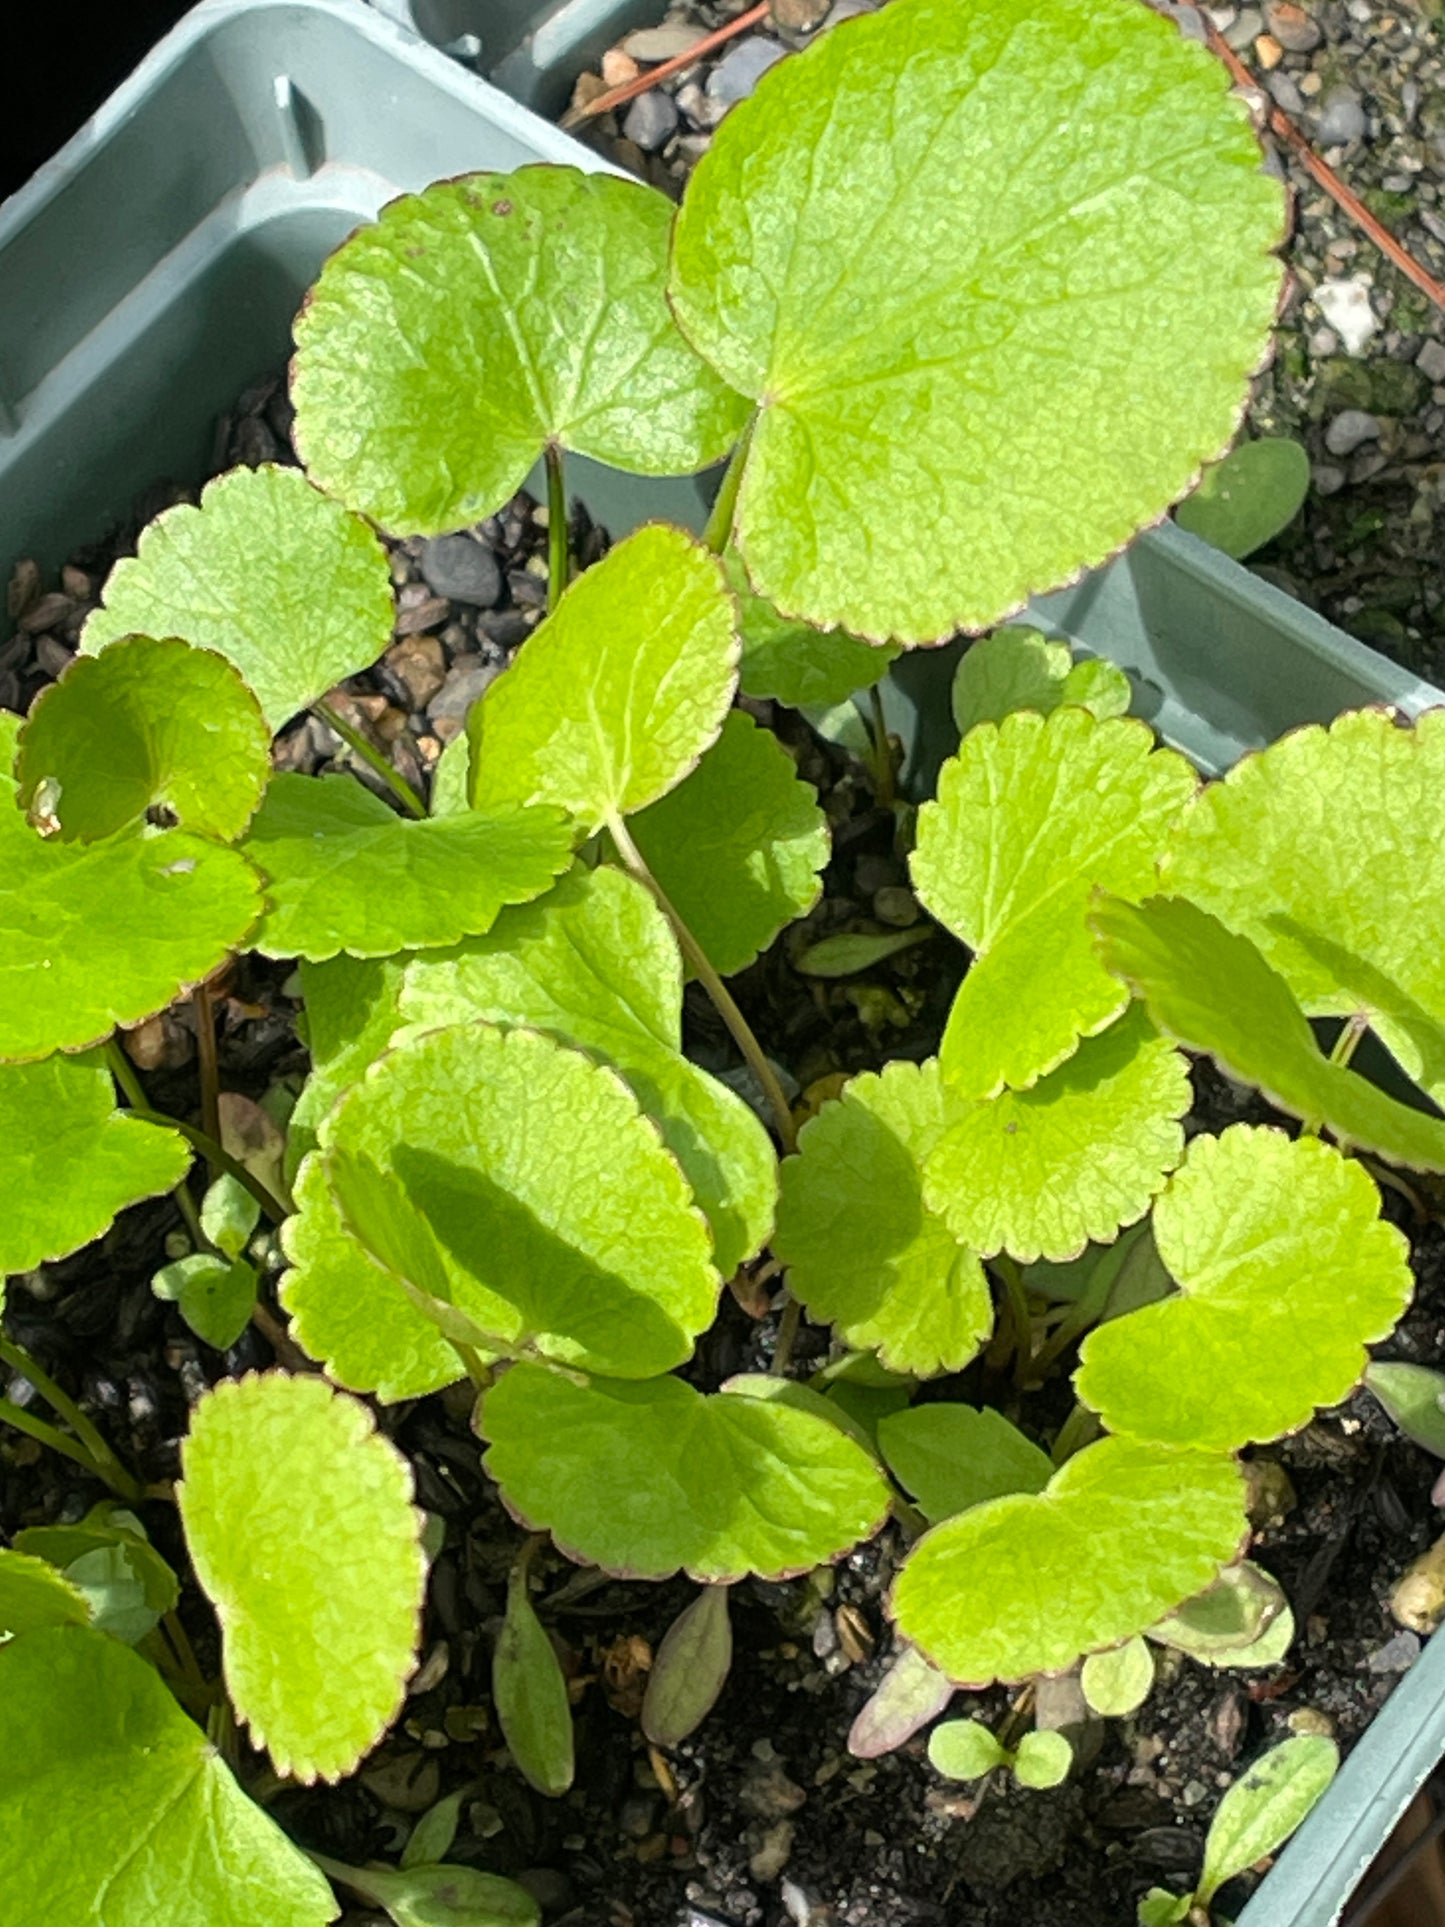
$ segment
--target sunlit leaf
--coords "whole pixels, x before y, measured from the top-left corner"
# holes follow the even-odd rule
[[[1048,1456],[996,1410],[951,1403],[927,1403],[884,1418],[878,1426],[879,1443],[889,1467],[932,1525],[1006,1493],[1037,1493],[1047,1485],[1055,1470]]]
[[[740,558],[731,548],[723,557],[729,585],[737,600],[742,653],[738,679],[743,693],[754,698],[770,698],[800,709],[842,702],[854,692],[878,683],[900,651],[894,646],[870,643],[840,630],[825,631],[781,616],[771,604],[753,592]]]
[[[245,1260],[207,1252],[194,1252],[159,1269],[151,1281],[157,1296],[176,1303],[190,1329],[212,1348],[225,1351],[235,1344],[249,1322],[258,1295],[256,1270]]]
[[[1310,456],[1302,443],[1286,437],[1264,437],[1241,442],[1220,461],[1206,467],[1195,490],[1178,505],[1174,516],[1180,526],[1234,558],[1245,558],[1287,528],[1301,509],[1311,484]]]
[[[954,678],[952,693],[953,715],[963,736],[982,722],[1001,723],[1007,714],[1023,708],[1047,715],[1062,704],[1085,707],[1102,719],[1127,713],[1132,695],[1127,675],[1110,662],[1088,658],[1075,663],[1069,644],[1049,640],[1039,631],[1023,626],[1004,626],[974,641],[963,657]]]
[[[285,1176],[293,1184],[305,1153],[315,1147],[318,1126],[342,1094],[385,1049],[401,1024],[398,1001],[405,958],[360,960],[341,953],[320,965],[300,962],[299,978],[304,1007],[304,1034],[313,1067],[287,1123]]]
[[[1195,1896],[1196,1904],[1206,1909],[1220,1886],[1279,1848],[1299,1826],[1333,1779],[1339,1763],[1339,1750],[1333,1741],[1318,1735],[1301,1735],[1282,1742],[1264,1755],[1222,1797],[1207,1836],[1203,1871]]]
[[[64,1626],[89,1626],[92,1611],[86,1595],[35,1547],[31,1551],[0,1549],[0,1641],[46,1628]]]
[[[1144,1639],[1137,1634],[1121,1644],[1087,1656],[1081,1668],[1080,1685],[1088,1706],[1102,1717],[1125,1717],[1140,1707],[1153,1687],[1155,1676],[1154,1660]]]
[[[1063,1733],[1050,1730],[1035,1730],[1025,1734],[1019,1742],[1013,1765],[1014,1776],[1020,1785],[1039,1790],[1048,1790],[1061,1784],[1068,1776],[1073,1764],[1073,1750]]]
[[[945,1777],[957,1780],[978,1780],[1008,1762],[1009,1754],[989,1729],[974,1718],[942,1722],[930,1733],[927,1752],[930,1764]]]
[[[30,1554],[67,1571],[91,1554],[120,1550],[130,1571],[139,1584],[145,1605],[158,1616],[170,1611],[177,1602],[179,1587],[174,1572],[150,1543],[138,1518],[115,1501],[104,1501],[91,1508],[84,1518],[74,1524],[26,1528],[14,1535],[16,1552]]]

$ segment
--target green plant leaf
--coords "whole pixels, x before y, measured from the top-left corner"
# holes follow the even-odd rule
[[[189,1328],[208,1345],[223,1352],[235,1344],[249,1322],[258,1296],[257,1274],[245,1259],[231,1259],[207,1252],[194,1252],[159,1269],[151,1281],[156,1296],[176,1303]]]
[[[1221,460],[1206,467],[1195,490],[1178,505],[1174,516],[1179,525],[1237,560],[1251,554],[1289,526],[1304,503],[1312,479],[1308,454],[1302,443],[1282,436],[1241,442]]]
[[[316,1377],[268,1373],[219,1382],[193,1409],[176,1497],[196,1575],[217,1608],[226,1683],[235,1711],[280,1772],[305,1782],[341,1779],[379,1739],[399,1711],[414,1663],[426,1571],[408,1464],[376,1430],[369,1410]]]
[[[1340,1762],[1336,1743],[1316,1734],[1293,1737],[1270,1750],[1222,1796],[1207,1835],[1203,1872],[1195,1894],[1195,1904],[1207,1910],[1219,1887],[1280,1847],[1300,1825],[1332,1780]]]
[[[121,1210],[142,1199],[164,1193],[179,1183],[189,1166],[190,1150],[179,1134],[118,1112],[110,1074],[100,1056],[51,1057],[39,1063],[0,1067],[0,1165],[5,1175],[6,1207],[0,1218],[0,1278],[25,1272],[75,1251],[100,1236]]]
[[[706,1397],[674,1376],[637,1381],[578,1380],[526,1362],[510,1368],[482,1398],[478,1428],[489,1444],[483,1463],[512,1512],[532,1529],[548,1530],[567,1554],[625,1576],[661,1579],[681,1569],[701,1583],[725,1582],[753,1572],[770,1579],[799,1574],[838,1556],[879,1529],[888,1509],[886,1486],[869,1456],[833,1424],[782,1402],[726,1391]]]
[[[1049,1790],[1061,1784],[1068,1776],[1073,1764],[1073,1749],[1063,1733],[1050,1730],[1034,1730],[1025,1734],[1020,1741],[1013,1763],[1014,1775],[1020,1785],[1038,1790]]]
[[[46,1628],[61,1626],[89,1626],[92,1607],[85,1593],[44,1557],[23,1550],[0,1549],[0,1641]]]
[[[712,1228],[717,1269],[727,1277],[760,1249],[772,1229],[778,1166],[766,1129],[742,1099],[682,1056],[682,967],[675,938],[655,900],[643,885],[605,865],[591,872],[578,866],[539,903],[505,912],[489,936],[408,962],[398,998],[403,1020],[422,1030],[477,1017],[502,1026],[527,1025],[586,1051],[621,1074],[679,1163]]]
[[[1398,728],[1392,713],[1381,709],[1345,714],[1326,730],[1315,726],[1288,734],[1264,753],[1242,759],[1224,781],[1206,789],[1165,869],[1165,889],[1197,903],[1253,941],[1310,1017],[1335,1014],[1367,1021],[1406,1072],[1438,1102],[1445,1101],[1445,908],[1432,878],[1445,833],[1445,712],[1429,711],[1410,728]]]
[[[16,1921],[101,1922],[110,1927],[270,1927],[323,1927],[340,1913],[323,1876],[267,1815],[244,1794],[207,1736],[186,1717],[152,1667],[115,1639],[87,1630],[65,1628],[28,1634],[0,1648],[0,1884]]]
[[[1364,1373],[1364,1383],[1406,1437],[1434,1456],[1445,1459],[1445,1375],[1428,1367],[1401,1362],[1372,1360]]]
[[[710,1584],[673,1620],[657,1649],[644,1695],[639,1724],[651,1744],[667,1748],[677,1747],[700,1726],[712,1710],[726,1684],[732,1661],[733,1645],[728,1588]]]
[[[957,1235],[987,1257],[1003,1249],[1024,1263],[1077,1256],[1088,1241],[1110,1242],[1121,1227],[1141,1217],[1184,1151],[1182,1119],[1192,1101],[1187,1064],[1136,1007],[1101,1035],[1087,1040],[1067,1062],[1025,1092],[1006,1091],[990,1101],[949,1105],[951,1124],[924,1165],[923,1196]]]
[[[346,1868],[345,1883],[387,1913],[397,1927],[540,1927],[541,1909],[526,1889],[508,1879],[463,1865],[415,1865],[401,1872],[381,1867]],[[342,1869],[336,1868],[336,1878],[342,1878]]]
[[[899,1748],[921,1728],[944,1711],[954,1695],[954,1685],[911,1646],[904,1646],[876,1689],[855,1718],[848,1736],[848,1751],[857,1758],[875,1759]]]
[[[800,1133],[799,1154],[783,1162],[774,1251],[789,1268],[790,1287],[815,1319],[836,1324],[846,1345],[875,1350],[890,1369],[924,1376],[961,1369],[975,1355],[994,1327],[990,1287],[977,1257],[922,1200],[922,1168],[946,1128],[944,1097],[935,1060],[921,1066],[900,1061],[850,1080],[840,1101],[828,1104]]]
[[[1105,963],[1144,1001],[1158,1029],[1189,1049],[1208,1053],[1233,1077],[1257,1085],[1276,1108],[1329,1129],[1342,1140],[1414,1170],[1445,1170],[1445,1124],[1392,1098],[1353,1071],[1326,1059],[1288,985],[1248,937],[1233,933],[1211,913],[1180,897],[1153,897],[1138,906],[1103,897],[1097,901],[1090,919]]]
[[[392,1035],[400,1028],[399,997],[406,957],[362,960],[341,953],[322,964],[299,963],[299,978],[304,1007],[303,1025],[312,1067],[288,1122],[284,1171],[288,1184],[294,1184],[303,1156],[316,1146],[318,1126],[340,1097],[390,1043]]]
[[[822,893],[821,874],[832,849],[828,826],[812,786],[799,779],[793,759],[771,732],[736,709],[725,718],[721,734],[682,783],[635,818],[630,831],[659,885],[721,976],[742,970],[771,945],[780,930],[809,911]]]
[[[259,804],[270,775],[270,731],[250,690],[226,657],[176,639],[158,640],[138,635],[116,643],[99,657],[81,656],[37,699],[20,733],[17,763],[20,804],[33,812],[41,791],[61,839],[91,842],[123,830],[158,809],[188,830],[228,842],[241,835]]]
[[[208,1186],[201,1203],[200,1222],[205,1236],[225,1255],[232,1258],[240,1257],[260,1222],[260,1204],[237,1178],[225,1172]]]
[[[614,175],[543,165],[443,181],[389,203],[376,224],[360,228],[328,261],[296,325],[297,356],[293,374],[297,445],[309,470],[326,490],[396,533],[431,534],[472,524],[504,505],[520,488],[548,443],[640,475],[696,472],[726,454],[746,423],[746,405],[714,376],[676,328],[664,293],[672,204],[658,191]]]
[[[381,1058],[326,1122],[322,1135],[326,1149],[371,1160],[426,1223],[445,1264],[448,1302],[516,1352],[535,1350],[566,1364],[640,1378],[682,1362],[715,1313],[719,1284],[706,1227],[674,1160],[617,1075],[538,1033],[473,1021],[410,1038]],[[281,1286],[300,1343],[342,1383],[390,1398],[413,1395],[418,1362],[435,1387],[460,1375],[454,1354],[437,1355],[429,1321],[344,1230],[334,1197],[309,1182],[309,1163],[297,1188],[298,1213],[283,1235],[294,1269]]]
[[[1010,1755],[987,1726],[974,1719],[961,1719],[942,1723],[935,1727],[929,1737],[927,1752],[930,1763],[942,1776],[957,1780],[978,1780],[1009,1761]]]
[[[680,530],[658,524],[638,529],[572,584],[552,614],[539,625],[468,715],[472,806],[488,812],[505,803],[547,803],[563,807],[590,835],[614,813],[625,816],[655,801],[681,782],[718,735],[732,701],[738,660],[733,605],[717,560]]]
[[[93,844],[68,844],[36,835],[13,802],[14,785],[0,773],[0,1064],[33,1061],[59,1051],[74,1052],[103,1041],[117,1024],[133,1024],[163,1008],[184,990],[204,979],[244,940],[262,908],[260,880],[239,853],[185,832],[132,829]]]
[[[1030,596],[1105,558],[1186,490],[1200,465],[1227,446],[1278,309],[1282,189],[1261,173],[1258,145],[1217,64],[1151,12],[1081,0],[1017,0],[976,10],[945,0],[906,0],[780,64],[719,129],[678,215],[669,292],[682,328],[728,383],[759,403],[735,514],[735,536],[755,588],[785,612],[862,635],[918,642],[991,625]],[[1211,343],[1208,358],[1181,362],[1176,345],[1185,335]],[[1060,477],[1067,476],[1068,512],[1058,512]]]
[[[395,612],[387,555],[367,523],[315,489],[296,468],[265,465],[232,470],[204,488],[199,507],[182,504],[163,513],[142,532],[136,556],[119,561],[104,586],[103,604],[86,622],[81,648],[91,655],[132,634],[174,636],[229,658],[253,692],[273,733],[344,678],[369,667],[389,646]]]
[[[447,946],[489,929],[503,907],[542,895],[571,860],[571,828],[556,809],[508,807],[417,821],[399,816],[382,799],[348,777],[276,776],[243,848],[267,881],[268,910],[251,943],[265,955],[325,962],[340,952],[364,958],[388,957],[401,950]]]
[[[884,1417],[878,1425],[879,1444],[889,1467],[932,1525],[994,1498],[1013,1493],[1038,1493],[1047,1485],[1055,1470],[1048,1456],[996,1410],[949,1403],[929,1403]]]
[[[124,1547],[114,1544],[87,1551],[65,1568],[66,1579],[83,1593],[89,1603],[93,1628],[134,1646],[154,1631],[162,1615],[146,1602],[144,1582]]]
[[[1068,643],[1048,640],[1041,632],[1025,626],[1005,626],[975,640],[960,661],[952,687],[952,709],[962,736],[983,722],[1001,723],[1006,715],[1022,708],[1046,715],[1066,703],[1086,708],[1101,719],[1127,714],[1132,694],[1127,676],[1113,664],[1093,658],[1075,662]]]
[[[1086,920],[1092,891],[1100,887],[1130,898],[1155,886],[1159,858],[1197,784],[1190,766],[1172,751],[1157,749],[1147,725],[1124,717],[1099,721],[1086,711],[1066,706],[1046,717],[1024,710],[973,730],[940,773],[937,798],[920,809],[912,872],[919,899],[976,953],[950,1014],[940,1054],[944,1078],[964,1096],[988,1098],[1005,1087],[1027,1088],[1115,1020],[1127,1001],[1122,985],[1100,965]]]
[[[822,939],[803,948],[793,957],[794,967],[802,974],[832,979],[858,975],[893,956],[930,940],[936,934],[931,924],[921,923],[911,928],[879,933],[849,932]]]
[[[1208,1587],[1179,1605],[1177,1609],[1146,1630],[1154,1642],[1182,1651],[1201,1661],[1231,1663],[1230,1654],[1251,1647],[1259,1637],[1288,1607],[1279,1583],[1251,1561],[1243,1560],[1224,1569]]]
[[[1177,1294],[1096,1328],[1084,1340],[1074,1389],[1113,1432],[1161,1443],[1227,1451],[1302,1428],[1317,1408],[1340,1403],[1361,1379],[1368,1361],[1367,1345],[1385,1338],[1409,1303],[1414,1286],[1404,1235],[1381,1220],[1379,1190],[1364,1169],[1317,1139],[1292,1140],[1278,1130],[1236,1124],[1217,1137],[1198,1136],[1154,1209],[1153,1227],[1158,1253],[1180,1288]]]
[[[770,603],[753,592],[740,556],[730,548],[723,557],[728,583],[738,604],[738,626],[743,648],[738,677],[741,691],[752,698],[774,699],[797,709],[841,703],[855,691],[868,688],[879,682],[899,653],[897,646],[874,644],[840,630],[825,631],[780,615]]]
[[[1206,1584],[1237,1555],[1247,1536],[1242,1477],[1234,1460],[1216,1455],[1172,1451],[1107,1437],[1070,1457],[1041,1494],[1015,1494],[987,1501],[935,1527],[917,1543],[895,1581],[890,1607],[901,1631],[955,1682],[975,1685],[1064,1670],[1082,1655],[1138,1634]]]
[[[415,1867],[430,1867],[442,1862],[450,1850],[459,1829],[462,1807],[471,1795],[472,1787],[464,1785],[460,1790],[439,1800],[418,1819],[400,1856],[399,1869],[406,1872]]]
[[[529,1599],[525,1567],[520,1563],[513,1568],[508,1587],[506,1610],[493,1655],[491,1689],[499,1723],[515,1765],[531,1786],[546,1797],[559,1798],[572,1784],[575,1768],[573,1723],[566,1682],[555,1650]]]
[[[132,1575],[139,1581],[145,1605],[159,1616],[173,1609],[180,1593],[175,1573],[150,1543],[140,1522],[131,1512],[113,1500],[97,1504],[75,1525],[27,1528],[14,1535],[15,1551],[49,1561],[51,1565],[66,1570],[93,1553],[120,1550]]]
[[[1138,1927],[1177,1927],[1188,1921],[1193,1903],[1193,1895],[1178,1895],[1162,1888],[1151,1888],[1148,1893],[1139,1899],[1137,1909]]]
[[[1081,1668],[1080,1683],[1088,1707],[1102,1717],[1124,1717],[1134,1712],[1143,1704],[1154,1684],[1155,1670],[1153,1657],[1144,1638],[1135,1635],[1121,1644],[1087,1656]]]

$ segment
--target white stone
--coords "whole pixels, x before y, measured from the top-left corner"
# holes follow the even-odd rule
[[[1370,300],[1371,284],[1366,276],[1357,275],[1347,279],[1324,280],[1316,289],[1312,298],[1315,307],[1326,322],[1337,334],[1347,354],[1360,357],[1381,325],[1373,311]]]

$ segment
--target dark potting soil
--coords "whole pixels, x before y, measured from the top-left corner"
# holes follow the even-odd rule
[[[243,1751],[242,1775],[299,1841],[347,1862],[394,1858],[416,1817],[442,1795],[467,1790],[452,1858],[525,1879],[558,1927],[1118,1927],[1148,1884],[1190,1884],[1219,1792],[1267,1745],[1297,1730],[1329,1730],[1348,1747],[1419,1651],[1391,1622],[1385,1600],[1401,1569],[1436,1535],[1431,1460],[1400,1438],[1364,1394],[1267,1452],[1278,1508],[1251,1550],[1290,1596],[1300,1634],[1285,1664],[1269,1673],[1227,1674],[1161,1652],[1159,1684],[1137,1716],[1075,1730],[1081,1771],[1055,1793],[944,1784],[928,1767],[920,1740],[877,1762],[848,1755],[846,1733],[891,1656],[885,1594],[904,1547],[894,1527],[834,1568],[784,1585],[747,1581],[732,1589],[735,1665],[719,1706],[695,1737],[664,1760],[644,1745],[636,1717],[652,1651],[694,1589],[604,1581],[548,1554],[540,1610],[559,1641],[575,1690],[579,1774],[562,1801],[537,1797],[511,1768],[489,1705],[490,1653],[519,1536],[481,1471],[464,1388],[378,1414],[414,1466],[419,1500],[447,1529],[431,1578],[421,1664],[400,1722],[354,1779],[336,1788],[276,1787],[263,1759]],[[835,835],[822,903],[733,986],[765,1046],[813,1104],[831,1094],[840,1075],[933,1051],[963,967],[963,953],[942,933],[858,979],[819,983],[793,968],[800,946],[826,932],[891,927],[915,917],[889,811],[878,808],[862,766],[813,735],[793,712],[757,704],[820,792]],[[189,1405],[219,1376],[271,1364],[274,1349],[255,1327],[225,1356],[204,1347],[148,1288],[164,1242],[182,1227],[164,1199],[127,1211],[97,1247],[10,1284],[6,1328],[91,1409],[116,1448],[149,1482],[174,1478]],[[465,710],[539,618],[545,527],[522,496],[475,534],[496,567],[408,542],[393,546],[398,638],[382,663],[334,696],[410,776],[422,781]],[[108,542],[80,553],[54,586],[20,570],[11,591],[16,636],[0,646],[0,704],[23,708],[62,667],[107,570],[149,516],[186,492],[162,486]],[[244,957],[219,988],[221,1088],[256,1098],[278,1077],[304,1075],[293,985],[285,968]],[[75,1518],[102,1494],[74,1468],[21,1435],[0,1433],[0,1530]],[[1391,1356],[1437,1362],[1445,1350],[1445,1233],[1387,1190],[1385,1211],[1413,1237],[1418,1299],[1387,1348]],[[131,1033],[128,1046],[158,1107],[193,1116],[197,1102],[192,1015],[185,1005]],[[704,1388],[769,1359],[777,1320],[764,1295],[729,1294],[689,1373]],[[217,439],[214,464],[290,458],[285,393],[271,380],[252,387]],[[1270,1114],[1204,1064],[1196,1066],[1196,1129]],[[685,1011],[691,1053],[722,1072],[737,1061],[708,1005],[690,990]],[[314,720],[294,727],[276,751],[283,767],[315,769],[347,754]],[[208,1671],[220,1663],[214,1618],[204,1598],[188,1586],[181,1615]],[[982,1361],[926,1394],[1010,1402]],[[175,1509],[157,1501],[144,1509],[158,1547],[185,1571]],[[801,1372],[826,1355],[827,1333],[805,1326],[795,1360]],[[954,1703],[996,1723],[1008,1701],[997,1691]],[[574,535],[585,556],[606,544],[578,510]],[[471,602],[437,592],[460,582]],[[382,1918],[351,1910],[351,1927]]]

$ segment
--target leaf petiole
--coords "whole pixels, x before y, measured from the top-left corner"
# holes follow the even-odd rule
[[[731,539],[738,497],[758,413],[756,408],[749,419],[731,455],[703,535],[703,544],[715,554],[721,556],[727,548]]]
[[[548,499],[548,614],[555,610],[570,581],[570,558],[566,484],[562,448],[552,440],[543,449]]]
[[[127,1470],[85,1413],[38,1365],[24,1349],[0,1337],[0,1359],[27,1380],[76,1434],[75,1441],[9,1400],[0,1401],[0,1419],[88,1469],[119,1496],[135,1504],[145,1496],[141,1485]]]
[[[382,754],[331,705],[323,700],[318,700],[311,705],[313,713],[339,736],[343,741],[393,792],[410,816],[424,820],[429,813],[425,804],[416,791]]]
[[[259,1179],[206,1132],[179,1119],[153,1109],[120,1046],[113,1037],[106,1045],[107,1062],[130,1105],[132,1114],[141,1120],[176,1131],[218,1170],[232,1177],[250,1193],[274,1224],[282,1224],[291,1213]],[[199,1221],[192,1227],[190,1213],[177,1197],[178,1207],[188,1224],[201,1238],[197,1248],[205,1248],[209,1243],[199,1231]]]

